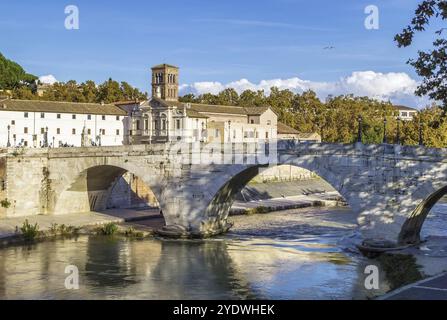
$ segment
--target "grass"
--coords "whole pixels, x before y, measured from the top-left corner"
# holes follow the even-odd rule
[[[36,223],[33,225],[29,223],[28,219],[26,219],[20,229],[23,237],[26,241],[32,241],[36,239],[41,233],[39,230],[39,227],[37,223]]]
[[[53,223],[48,231],[49,235],[54,236],[59,236],[57,235],[66,236],[77,235],[79,232],[80,228],[69,225],[65,225],[65,224],[58,225],[57,223]]]
[[[111,222],[112,223],[108,223],[102,226],[98,229],[98,234],[103,235],[109,235],[107,236],[113,235],[118,231],[118,227],[115,223]]]
[[[143,232],[137,231],[132,227],[129,227],[128,229],[124,231],[124,235],[129,238],[143,238],[144,236]]]

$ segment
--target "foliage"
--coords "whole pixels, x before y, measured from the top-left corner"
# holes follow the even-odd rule
[[[36,223],[33,225],[29,223],[28,219],[26,219],[20,229],[22,233],[23,238],[28,241],[31,241],[35,239],[40,233],[38,224]]]
[[[417,73],[423,80],[416,91],[416,94],[420,96],[427,95],[434,100],[441,102],[445,111],[447,111],[447,40],[442,37],[443,32],[447,29],[443,28],[435,32],[436,36],[433,42],[433,50],[425,51],[418,51],[418,55],[417,59],[411,59],[407,62],[414,67]],[[399,34],[394,37],[399,47],[409,47],[413,42],[415,33],[425,31],[430,22],[434,18],[439,18],[443,21],[447,19],[447,1],[443,0],[424,0],[418,6],[415,12],[415,15],[408,26]]]
[[[36,76],[26,73],[24,69],[18,64],[6,58],[0,53],[0,90],[9,90],[16,89],[32,85],[37,78]]]
[[[132,227],[129,227],[124,233],[125,236],[131,238],[142,238],[144,236],[143,232],[137,231]]]
[[[111,235],[115,234],[118,230],[118,226],[115,223],[111,222],[112,223],[108,223],[99,228],[98,233],[104,235]]]
[[[99,85],[90,80],[79,84],[74,80],[63,82],[59,82],[47,87],[41,97],[37,95],[35,82],[38,77],[26,73],[21,66],[14,62],[7,59],[0,53],[0,90],[12,90],[12,98],[16,99],[33,100],[78,102],[95,103],[113,103],[118,101],[139,100],[147,99],[147,94],[125,82],[120,83],[114,80],[110,79]]]
[[[74,235],[78,234],[80,229],[76,227],[69,225],[67,225],[63,224],[59,225],[56,223],[52,223],[49,230],[50,235],[55,236],[59,235],[66,236]]]
[[[0,201],[0,203],[1,207],[5,208],[9,208],[11,206],[11,202],[7,199],[4,199]]]

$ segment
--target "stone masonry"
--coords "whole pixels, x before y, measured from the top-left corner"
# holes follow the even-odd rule
[[[43,149],[3,149],[0,158],[1,201],[0,217],[12,217],[42,214],[51,215],[102,210],[106,208],[114,182],[127,172],[139,177],[153,192],[159,203],[168,228],[175,228],[197,236],[212,235],[228,229],[227,218],[235,194],[267,165],[256,162],[247,161],[236,164],[235,158],[254,159],[256,154],[245,144],[231,145],[234,152],[230,162],[199,164],[190,160],[198,156],[194,148],[187,154],[173,150],[170,144],[158,145],[139,145],[111,147]],[[358,214],[358,223],[365,239],[390,241],[396,244],[415,243],[419,241],[419,232],[424,220],[432,206],[447,192],[447,150],[418,147],[383,145],[356,145],[295,143],[290,141],[279,142],[275,160],[276,164],[288,164],[312,171],[330,183],[345,199],[353,211]],[[214,157],[225,157],[218,152]]]

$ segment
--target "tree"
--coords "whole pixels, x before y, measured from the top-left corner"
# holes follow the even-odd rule
[[[11,90],[25,86],[30,87],[32,86],[37,78],[36,76],[26,73],[24,69],[18,64],[12,61],[7,59],[0,53],[0,90]]]
[[[424,79],[417,89],[415,93],[419,96],[427,95],[432,99],[441,102],[445,112],[447,109],[447,40],[442,38],[442,34],[447,29],[443,28],[435,32],[437,37],[433,43],[433,50],[425,51],[418,51],[418,55],[417,59],[410,59],[407,63],[414,67],[418,75]],[[415,32],[423,32],[433,18],[439,18],[442,20],[447,20],[447,1],[443,0],[426,0],[421,2],[415,12],[415,15],[408,26],[399,34],[394,37],[399,47],[408,47],[413,43]]]
[[[239,96],[235,89],[231,88],[229,88],[222,91],[218,94],[218,104],[225,105],[234,106],[239,104]]]

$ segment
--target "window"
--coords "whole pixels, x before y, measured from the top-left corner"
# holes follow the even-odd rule
[[[248,138],[248,133],[246,130],[244,133],[244,138]]]
[[[105,129],[101,129],[102,135],[106,135],[106,130]]]
[[[89,115],[91,114],[87,115],[87,120],[91,120],[91,115]]]
[[[61,131],[60,128],[57,128],[56,131],[57,134],[59,135]]]
[[[28,132],[28,127],[24,127],[24,133],[27,134]]]
[[[61,119],[61,114],[57,114],[57,119]]]
[[[166,130],[166,120],[162,120],[162,130]]]
[[[102,120],[106,120],[106,116],[104,115],[102,115]]]
[[[116,129],[116,135],[119,136],[120,134],[120,130],[118,129]]]
[[[116,116],[116,120],[119,121],[120,120],[120,116]]]
[[[403,117],[407,117],[408,115],[408,113],[406,112],[402,112],[401,115]]]
[[[16,134],[13,134],[13,138],[15,141],[17,137]]]
[[[24,141],[24,145],[25,147],[28,146],[28,142],[26,141]]]
[[[176,129],[180,129],[181,127],[181,123],[179,119],[177,119],[176,122]]]
[[[269,133],[267,131],[265,135],[266,139],[270,138],[269,137]]]
[[[91,135],[91,129],[87,129],[87,134],[90,135]]]
[[[137,120],[136,123],[136,130],[140,130],[140,120]]]
[[[45,132],[45,128],[41,128],[41,134],[44,134]]]
[[[218,138],[219,136],[219,129],[215,129],[215,137]]]
[[[271,120],[267,120],[267,125],[271,125]]]
[[[24,114],[24,118],[28,118],[29,115],[28,112],[25,112]]]
[[[72,134],[75,135],[76,133],[76,129],[73,128],[72,130]]]
[[[74,113],[72,116],[72,119],[76,119],[76,115]]]
[[[41,113],[40,116],[40,118],[45,118],[45,113]]]
[[[252,118],[250,121],[251,124],[254,124],[254,120]]]
[[[11,123],[11,125],[15,125],[15,120],[12,120]]]

